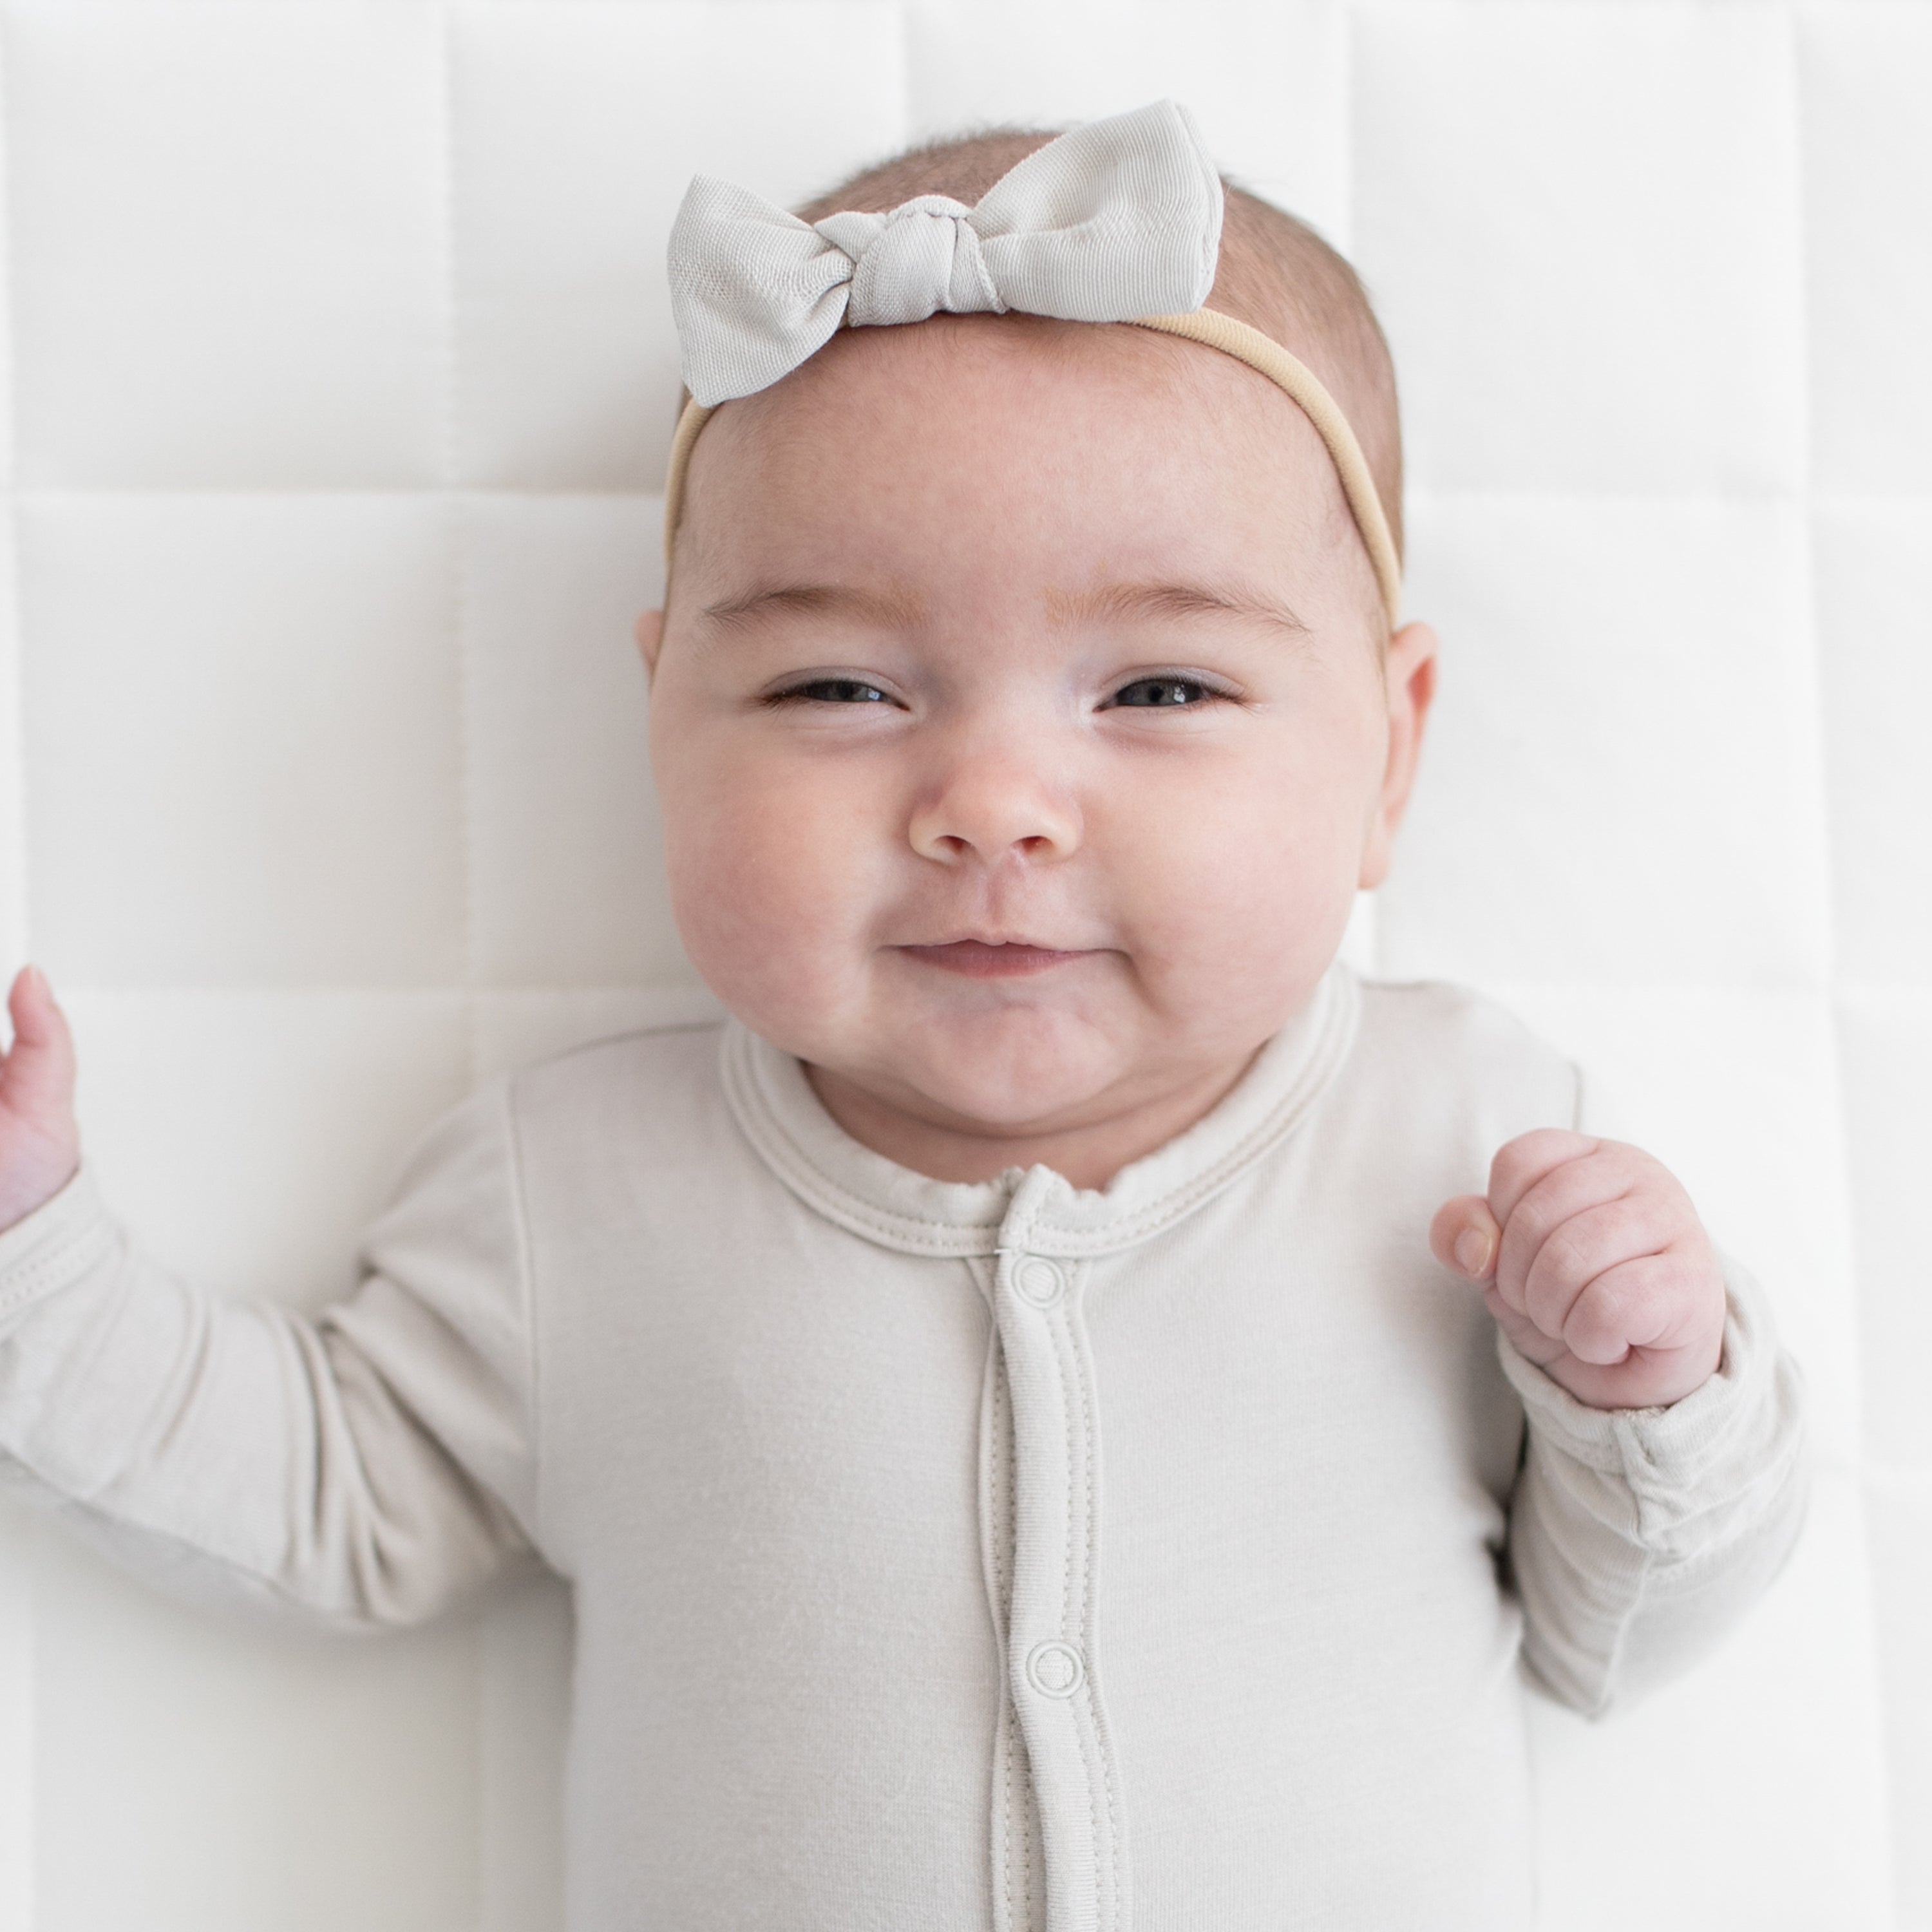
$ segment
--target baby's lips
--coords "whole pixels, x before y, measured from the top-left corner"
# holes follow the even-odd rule
[[[991,943],[971,940],[960,940],[937,945],[904,947],[900,950],[927,964],[976,978],[1003,978],[1038,974],[1085,957],[1080,952],[1010,941]]]

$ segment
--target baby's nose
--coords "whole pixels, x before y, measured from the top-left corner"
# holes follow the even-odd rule
[[[1081,841],[1081,817],[1076,802],[1043,772],[1016,758],[982,756],[956,764],[916,804],[908,827],[909,842],[920,856],[952,864],[974,858],[990,864],[1011,854],[1035,863],[1063,860],[1076,850]]]

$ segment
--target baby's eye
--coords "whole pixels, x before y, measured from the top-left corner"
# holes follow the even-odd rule
[[[1178,675],[1166,674],[1137,679],[1123,687],[1110,701],[1112,706],[1139,708],[1175,708],[1196,706],[1226,698],[1226,694],[1196,679]]]
[[[831,677],[810,680],[772,693],[766,701],[775,704],[798,701],[842,704],[890,704],[893,700],[879,687],[857,679]]]

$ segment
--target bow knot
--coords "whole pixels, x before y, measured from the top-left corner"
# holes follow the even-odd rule
[[[949,197],[926,194],[883,214],[837,213],[814,224],[817,232],[854,260],[845,320],[848,326],[899,325],[922,320],[937,312],[1004,312],[1006,308],[992,280],[969,207]]]
[[[924,195],[882,214],[843,211],[809,225],[746,191],[703,176],[693,181],[671,231],[668,263],[674,312],[683,350],[685,380],[695,401],[706,407],[769,387],[811,357],[841,326],[891,325],[922,320],[937,312],[1024,312],[1072,320],[1114,322],[1199,309],[1213,286],[1223,213],[1222,185],[1190,118],[1177,104],[1166,102],[1084,127],[1050,141],[1020,161],[971,208],[945,196]]]

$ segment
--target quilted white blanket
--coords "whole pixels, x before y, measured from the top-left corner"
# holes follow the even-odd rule
[[[1456,977],[1498,993],[1616,1088],[1632,1132],[1679,1169],[1721,1238],[1766,1283],[1810,1378],[1821,1473],[1795,1564],[1727,1651],[1680,1688],[1600,1728],[1543,1709],[1534,1734],[1548,1925],[1717,1932],[1932,1927],[1932,1294],[1911,1219],[1932,1195],[1932,8],[1912,0],[0,0],[8,533],[0,628],[0,968],[41,960],[80,1026],[89,1151],[117,1204],[169,1262],[224,1286],[316,1306],[345,1286],[353,1238],[418,1127],[484,1073],[692,998],[658,880],[630,616],[651,600],[676,359],[659,265],[676,199],[700,167],[788,202],[916,134],[988,119],[1064,121],[1178,96],[1229,166],[1348,248],[1378,298],[1403,376],[1411,454],[1409,608],[1444,633],[1444,695],[1397,874],[1359,922],[1359,953],[1386,974]],[[565,1604],[538,1587],[461,1625],[357,1648],[223,1625],[148,1596],[17,1508],[0,1515],[0,1932],[538,1931],[557,1924]]]

